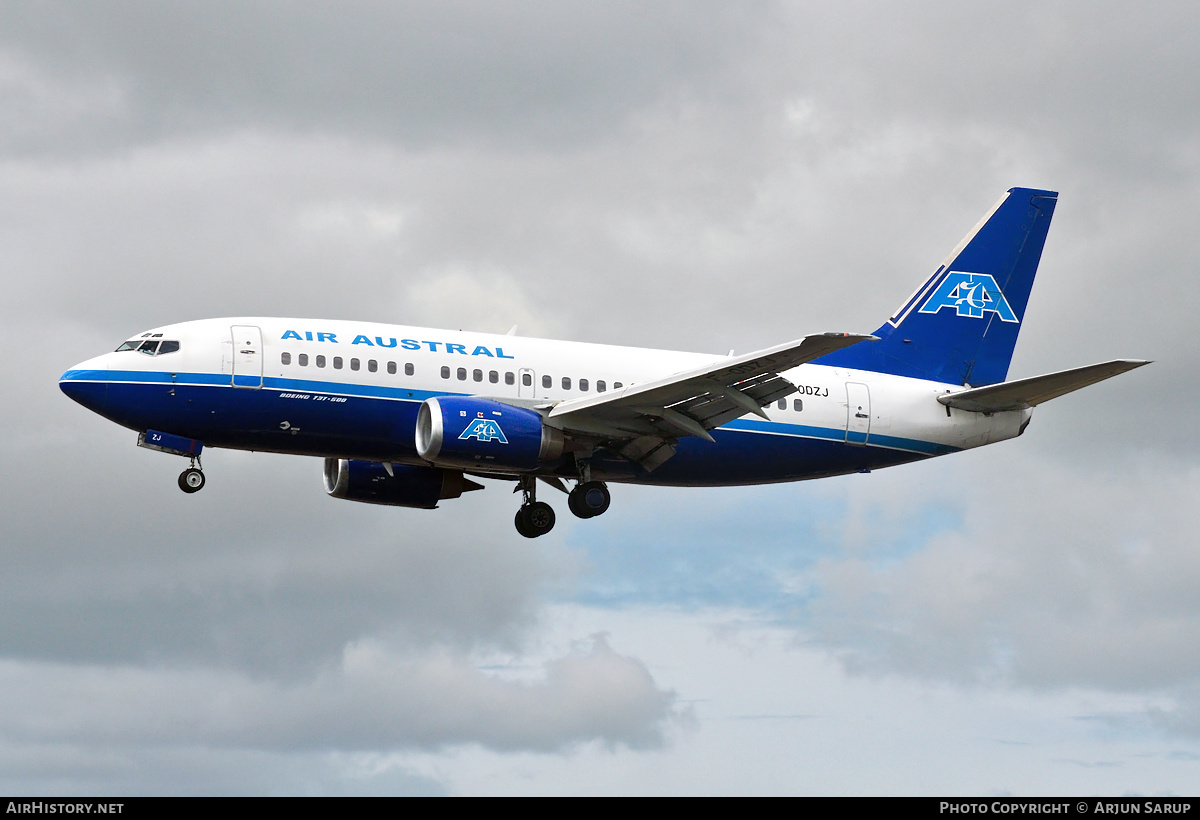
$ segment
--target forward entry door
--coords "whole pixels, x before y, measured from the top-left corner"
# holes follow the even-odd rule
[[[263,381],[263,356],[261,331],[258,326],[231,326],[233,349],[233,367],[232,386],[239,388],[261,388]]]

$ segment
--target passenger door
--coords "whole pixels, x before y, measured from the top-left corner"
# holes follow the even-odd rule
[[[865,445],[869,436],[871,415],[869,390],[867,384],[857,383],[846,383],[847,399],[846,442],[850,444]]]
[[[263,383],[263,357],[261,329],[256,326],[231,326],[233,349],[233,366],[232,385],[237,388],[261,388]]]

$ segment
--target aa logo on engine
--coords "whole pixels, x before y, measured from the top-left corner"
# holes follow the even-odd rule
[[[479,418],[473,421],[459,436],[459,440],[465,440],[474,438],[482,442],[497,441],[502,444],[509,444],[502,430],[495,420]]]
[[[1002,321],[1015,323],[1019,321],[993,276],[987,274],[950,271],[918,312],[936,314],[944,308],[953,307],[959,317],[983,318],[985,313],[993,311]]]

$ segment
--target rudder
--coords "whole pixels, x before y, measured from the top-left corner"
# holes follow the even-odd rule
[[[1057,192],[1023,188],[1011,188],[926,281],[876,333],[880,341],[853,346],[818,359],[813,363],[894,374],[954,384],[981,386],[1005,381],[1057,199]]]

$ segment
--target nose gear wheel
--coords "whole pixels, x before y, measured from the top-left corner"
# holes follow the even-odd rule
[[[189,494],[197,492],[204,487],[205,479],[203,472],[199,469],[195,467],[189,467],[180,474],[178,480],[178,485],[182,491]]]

